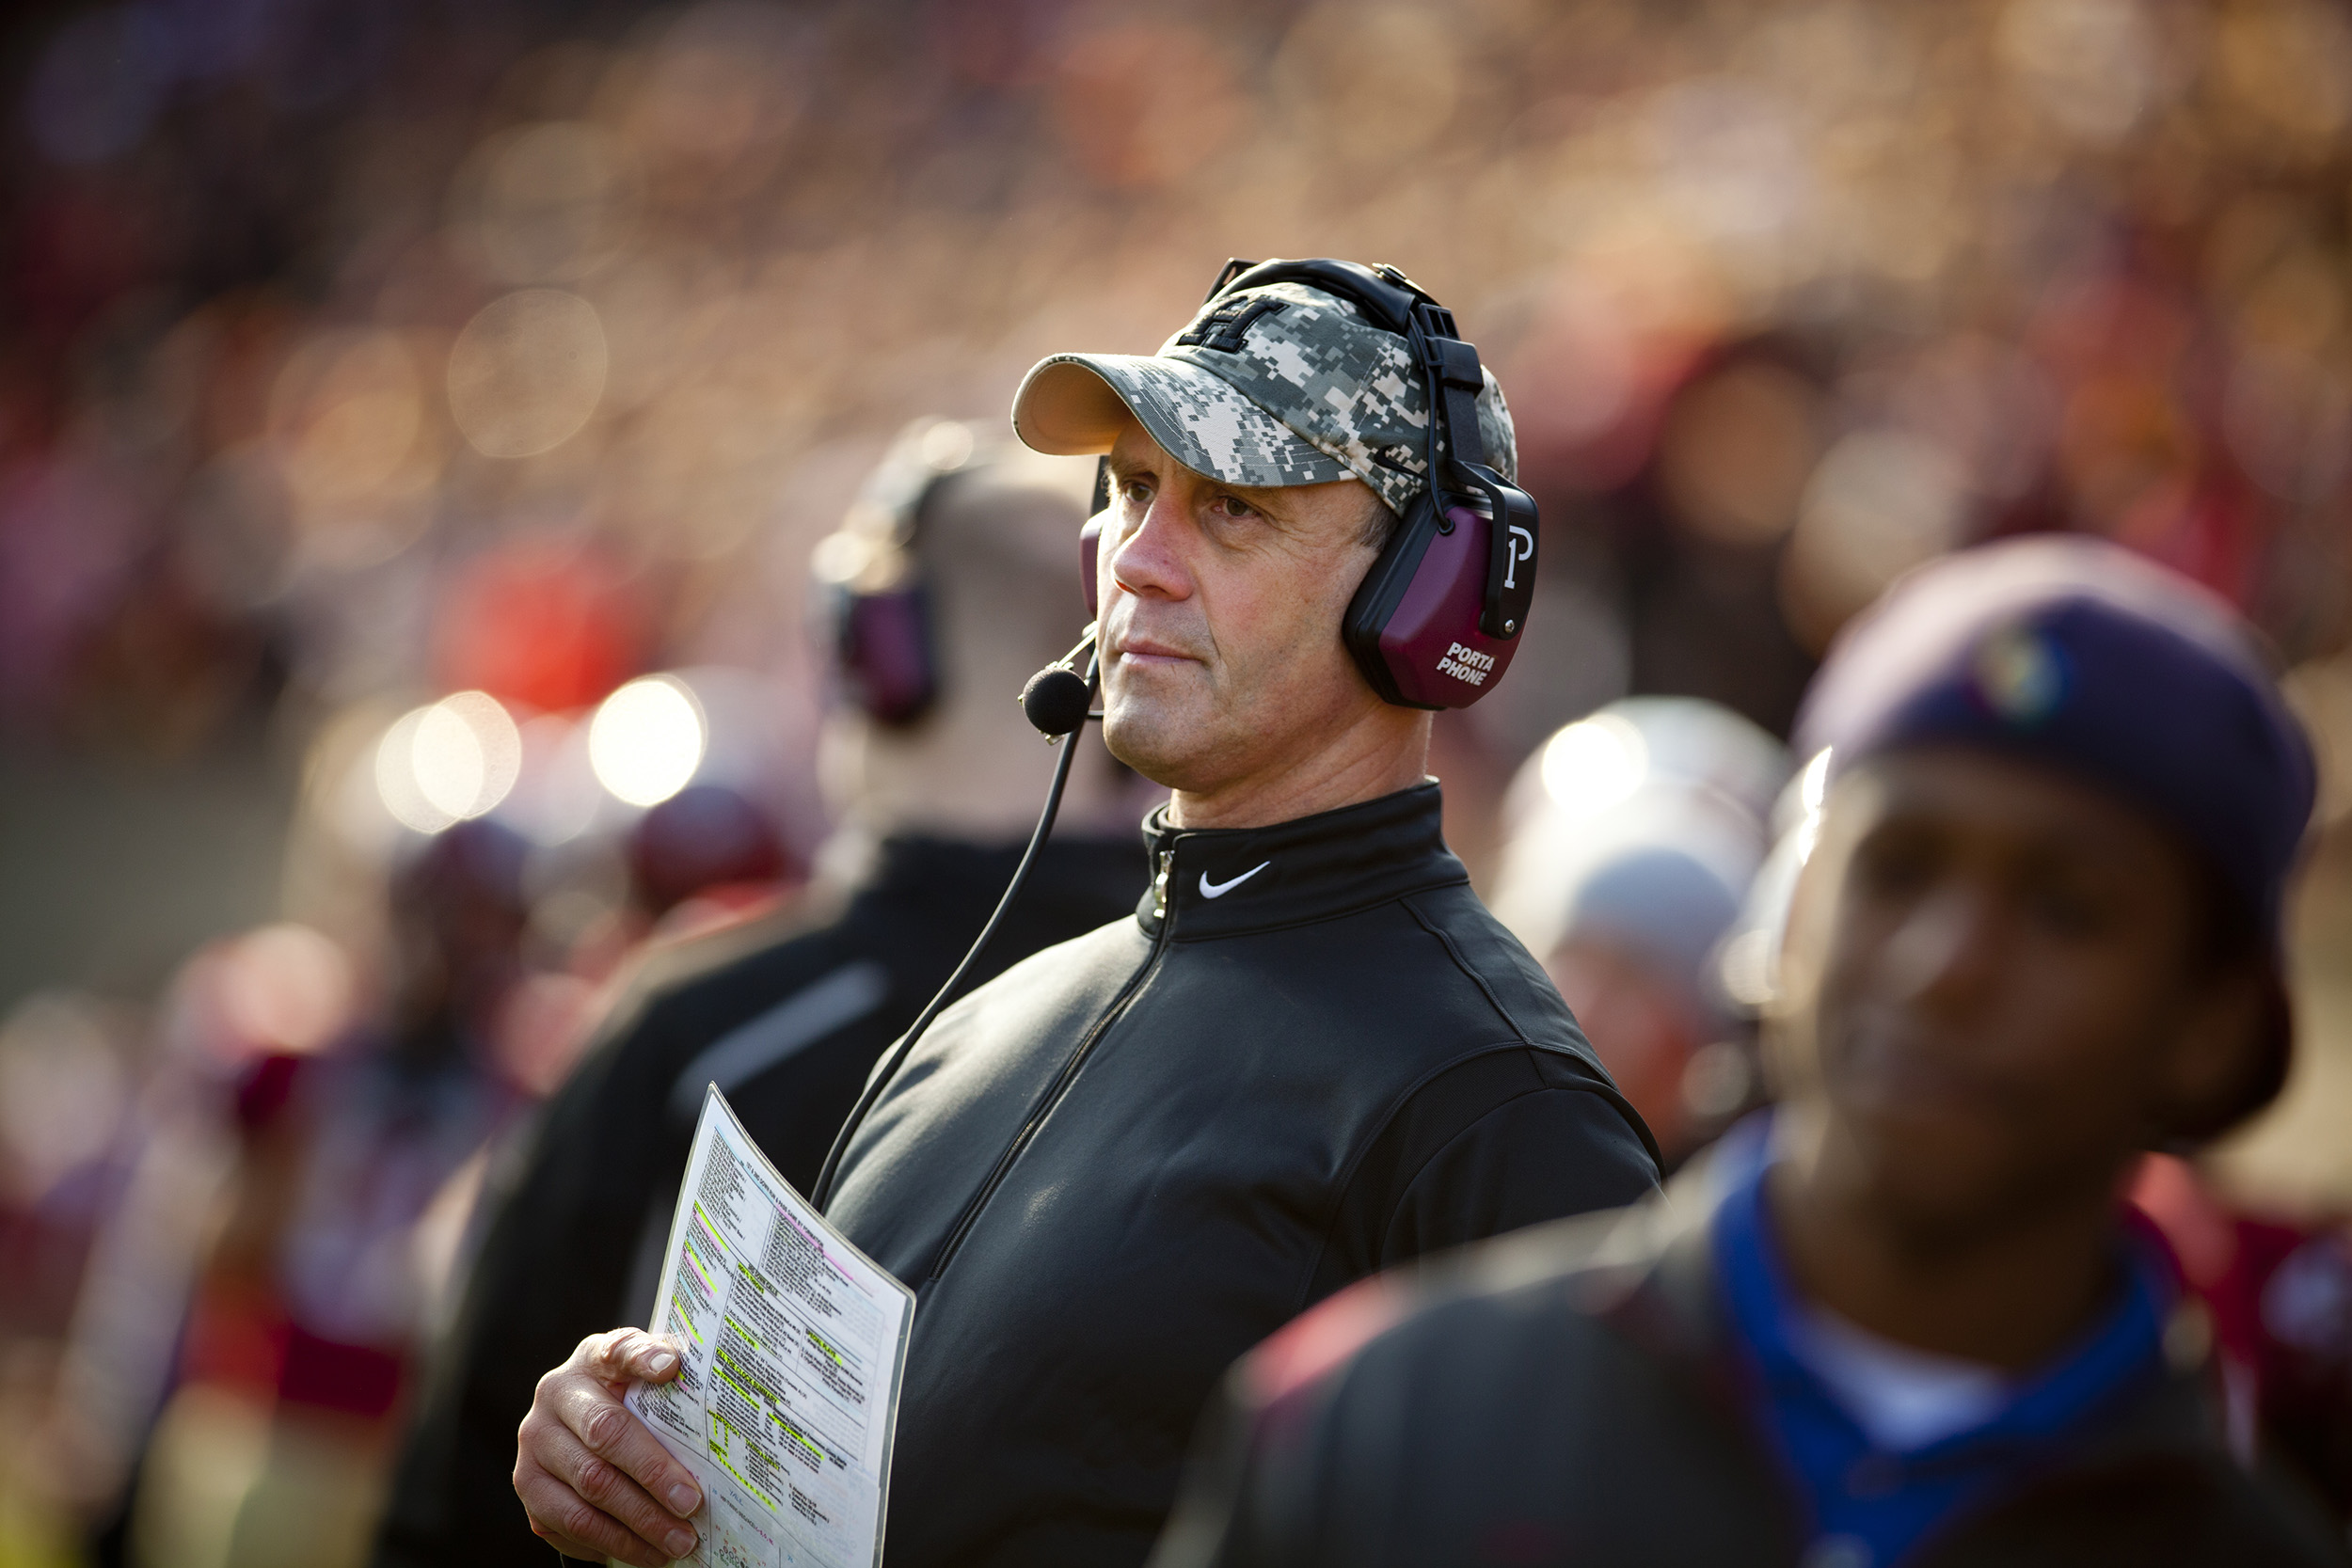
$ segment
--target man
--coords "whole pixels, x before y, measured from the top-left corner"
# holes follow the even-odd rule
[[[1280,281],[1230,294],[1152,356],[1058,356],[1030,372],[1013,410],[1023,438],[1047,451],[1108,451],[1112,502],[1098,562],[1106,741],[1114,753],[1175,794],[1146,824],[1155,879],[1134,916],[1030,959],[941,1016],[855,1133],[829,1214],[863,1250],[918,1292],[889,1494],[888,1555],[898,1568],[1140,1562],[1173,1498],[1187,1435],[1225,1364],[1309,1305],[1380,1267],[1536,1221],[1629,1201],[1654,1187],[1654,1150],[1538,967],[1480,905],[1440,837],[1438,787],[1423,778],[1428,714],[1380,701],[1342,645],[1342,614],[1426,472],[1389,463],[1396,428],[1428,428],[1426,389],[1403,341],[1328,291]],[[675,1372],[662,1342],[633,1333],[593,1338],[544,1382],[520,1435],[516,1490],[560,1550],[651,1564],[688,1546],[692,1488],[614,1396],[622,1379]],[[1490,379],[1479,396],[1485,450],[1511,467],[1508,419]]]
[[[1774,1031],[1786,1101],[1768,1124],[1744,1124],[1673,1193],[1614,1220],[1548,1228],[1475,1255],[1454,1285],[1415,1306],[1402,1285],[1372,1285],[1275,1339],[1236,1374],[1231,1418],[1155,1564],[2291,1564],[2343,1561],[2342,1541],[2230,1459],[2195,1371],[2207,1336],[2118,1195],[2143,1148],[2210,1139],[2261,1107],[2280,1085],[2288,1039],[2277,950],[2286,880],[2313,796],[2311,752],[2240,625],[2219,601],[2115,547],[2075,538],[2000,545],[1925,569],[1843,640],[1811,692],[1800,736],[1831,752],[1829,794],[1791,918]]]
[[[914,430],[874,477],[889,506],[859,508],[844,534],[900,531],[924,581],[938,693],[919,713],[884,723],[865,701],[841,704],[826,721],[826,784],[847,822],[823,855],[830,868],[800,904],[773,918],[653,952],[611,1010],[580,1068],[550,1102],[536,1136],[504,1185],[405,1449],[373,1560],[384,1568],[547,1561],[512,1489],[514,1429],[538,1374],[590,1332],[647,1318],[676,1189],[706,1084],[717,1081],[782,1170],[805,1191],[870,1067],[946,977],[999,897],[1042,797],[1054,754],[1025,727],[1003,722],[1025,678],[1067,647],[1067,625],[1084,607],[1067,566],[1081,507],[1051,462],[1016,450],[977,452],[964,427],[931,423]],[[983,961],[987,974],[1127,911],[1147,878],[1130,827],[1144,801],[1100,752],[1078,759],[1057,835]],[[927,441],[956,462],[933,473],[917,450]]]

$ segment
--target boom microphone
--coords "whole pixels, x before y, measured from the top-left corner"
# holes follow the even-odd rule
[[[1040,819],[1000,901],[961,961],[871,1077],[830,1148],[808,1199],[821,1213],[829,1200],[842,1161],[857,1129],[929,1027],[959,991],[968,974],[999,928],[1026,880],[1054,825],[1078,745],[1063,745]],[[1024,711],[1038,729],[1057,742],[1080,729],[1088,720],[1100,670],[1095,626],[1089,624],[1080,642],[1064,658],[1040,672],[1025,685],[1021,700]],[[1079,674],[1075,665],[1082,656],[1086,658],[1085,673]]]
[[[1061,660],[1041,670],[1027,682],[1019,700],[1025,717],[1042,735],[1057,738],[1076,732],[1089,717],[1092,700],[1091,661],[1089,675],[1080,675],[1074,666],[1081,654],[1091,654],[1096,629],[1090,625],[1078,646]]]

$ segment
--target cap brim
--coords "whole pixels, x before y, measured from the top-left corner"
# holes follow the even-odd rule
[[[1183,467],[1218,482],[1242,487],[1278,487],[1327,483],[1356,477],[1345,465],[1311,444],[1224,379],[1195,365],[1168,357],[1104,355],[1060,355],[1034,366],[1016,394],[1012,418],[1018,438],[1035,451],[1058,456],[1108,452],[1129,414]]]

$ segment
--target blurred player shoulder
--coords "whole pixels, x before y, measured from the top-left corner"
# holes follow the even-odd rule
[[[611,981],[600,1015],[582,1067],[649,1026],[669,1025],[690,1031],[739,1022],[744,1008],[777,996],[779,984],[788,989],[793,972],[823,959],[807,946],[808,939],[818,938],[842,915],[850,901],[848,894],[832,883],[811,882],[771,906],[724,924],[647,942]]]
[[[1365,1281],[1309,1312],[1236,1367],[1206,1420],[1192,1479],[1150,1568],[1273,1564],[1370,1568],[1446,1560],[1580,1564],[1811,1563],[1780,1466],[1747,1410],[1747,1380],[1709,1251],[1708,1230],[1723,1192],[1718,1159],[1702,1154],[1661,1193],[1628,1209],[1534,1227]],[[1921,1564],[2319,1564],[2344,1562],[2343,1546],[2306,1498],[2234,1460],[2212,1436],[2210,1366],[2194,1333],[2169,1335],[2166,1375],[2122,1399],[2064,1455],[1927,1543]]]

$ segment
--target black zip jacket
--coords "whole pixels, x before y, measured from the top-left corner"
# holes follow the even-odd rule
[[[1372,1281],[1239,1365],[1202,1430],[1201,1452],[1151,1568],[1423,1568],[1435,1564],[1580,1568],[1788,1568],[1853,1560],[1836,1549],[1809,1550],[1792,1485],[1747,1408],[1708,1236],[1716,1196],[1704,1161],[1632,1212],[1539,1227],[1425,1269],[1422,1280]],[[2305,1497],[2237,1465],[2220,1441],[2193,1334],[2168,1333],[2171,1367],[2122,1392],[2050,1451],[2021,1453],[2013,1485],[1939,1527],[1900,1558],[1901,1568],[2315,1568],[2346,1562],[2342,1540]]]
[[[705,1084],[716,1080],[785,1175],[805,1192],[877,1056],[907,1027],[977,935],[1016,864],[1020,850],[905,835],[883,842],[867,878],[845,895],[813,895],[773,918],[653,952],[615,1003],[588,1052],[483,1201],[489,1222],[449,1335],[436,1349],[375,1546],[376,1568],[548,1567],[549,1549],[532,1534],[512,1486],[516,1431],[540,1375],[567,1357],[581,1337],[625,1323],[644,1323]],[[1147,879],[1145,862],[1134,840],[1051,843],[983,961],[984,974],[1124,913]]]
[[[1034,957],[947,1011],[914,1051],[853,1140],[830,1214],[865,1251],[918,1291],[890,1490],[886,1555],[893,1568],[1138,1564],[1174,1499],[1184,1447],[1202,1405],[1233,1358],[1340,1286],[1421,1253],[1560,1216],[1628,1202],[1655,1187],[1655,1150],[1538,966],[1482,907],[1439,835],[1439,791],[1429,784],[1367,803],[1266,829],[1202,832],[1146,824],[1156,877],[1135,916]]]

